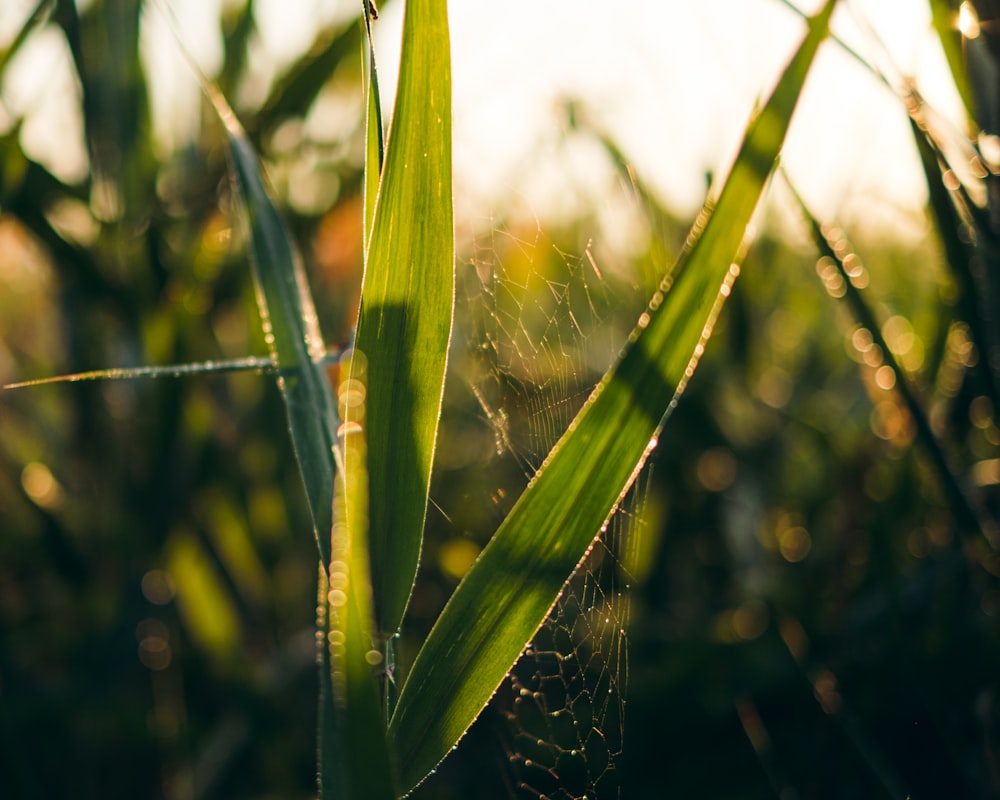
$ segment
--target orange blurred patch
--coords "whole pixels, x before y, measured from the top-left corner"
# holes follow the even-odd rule
[[[315,257],[324,279],[336,284],[348,284],[355,280],[359,284],[363,265],[362,250],[362,200],[360,195],[353,195],[337,205],[322,218],[318,227],[315,239]]]

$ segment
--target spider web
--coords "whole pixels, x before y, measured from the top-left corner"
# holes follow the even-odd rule
[[[620,349],[635,318],[622,309],[640,307],[639,291],[602,273],[588,243],[580,256],[563,252],[536,228],[500,225],[473,243],[471,258],[459,268],[459,323],[467,333],[463,369],[481,421],[488,429],[493,459],[511,466],[512,480],[499,479],[492,502],[505,513],[578,411]],[[568,581],[554,609],[508,675],[507,690],[498,702],[504,722],[501,736],[507,753],[511,791],[517,798],[619,798],[618,761],[622,751],[628,656],[626,630],[628,622],[629,552],[639,522],[642,488],[633,488],[601,534],[580,570]]]

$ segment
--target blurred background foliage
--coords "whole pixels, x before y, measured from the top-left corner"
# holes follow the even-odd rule
[[[620,774],[624,796],[795,797],[1000,797],[1000,560],[943,487],[872,337],[844,301],[845,287],[806,234],[778,236],[766,217],[709,349],[654,456],[631,596],[629,686]],[[192,377],[69,383],[3,392],[0,403],[0,790],[9,797],[306,797],[314,795],[316,682],[313,648],[315,552],[278,393],[269,376],[221,371]],[[168,147],[153,134],[141,31],[148,10],[129,0],[29,3],[0,57],[6,79],[32,41],[53,36],[72,63],[88,157],[82,174],[59,175],[32,155],[29,116],[4,99],[0,119],[0,383],[103,368],[198,362],[263,353],[240,226],[233,218],[221,132],[207,112],[190,139]],[[596,382],[691,223],[673,218],[640,183],[623,177],[615,190],[630,216],[626,248],[603,247],[597,209],[541,224],[511,200],[480,228],[459,230],[458,320],[425,555],[402,647],[414,649],[527,475],[517,442],[498,442],[500,408],[517,438],[516,394],[493,373],[495,396],[483,399],[478,321],[499,313],[479,281],[495,271],[520,291],[518,310],[533,305],[531,275],[541,279],[541,327],[568,323],[544,302],[544,290],[595,263],[590,290],[571,302],[592,312],[595,354],[576,358],[579,382]],[[301,247],[330,346],[348,342],[361,278],[361,151],[360,30],[355,18],[331,22],[290,63],[262,78],[253,1],[224,5],[219,82],[258,147]],[[917,386],[932,427],[983,516],[995,520],[1000,480],[996,366],[985,354],[995,320],[996,229],[957,217],[937,235],[949,197],[907,245],[869,232],[842,251],[889,347]],[[419,797],[511,796],[495,714],[488,711]],[[996,97],[979,78],[965,88],[980,130],[996,136]],[[570,106],[565,136],[589,139],[617,169],[624,156]],[[976,3],[988,44],[973,53],[996,74],[995,8]],[[971,248],[980,269],[963,285],[963,269]],[[996,221],[996,175],[979,179],[990,197]],[[957,4],[933,3],[938,20],[958,12]]]

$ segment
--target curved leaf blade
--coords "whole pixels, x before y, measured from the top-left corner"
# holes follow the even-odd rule
[[[679,261],[652,299],[620,360],[602,381],[452,597],[418,655],[400,696],[388,733],[403,790],[410,791],[441,761],[473,722],[552,607],[558,595],[641,468],[663,424],[697,365],[715,320],[737,274],[748,225],[776,161],[809,67],[825,35],[836,0],[829,0],[810,24],[810,31],[783,74],[768,103],[750,123],[739,154],[714,209],[708,205],[695,225]]]
[[[248,229],[256,299],[266,342],[278,371],[278,384],[284,398],[291,437],[307,497],[322,563],[328,563],[336,453],[335,444],[339,424],[336,402],[322,363],[326,352],[315,309],[298,252],[271,199],[256,156],[241,126],[218,92],[207,88],[226,130],[233,170],[243,203]]]
[[[341,456],[340,433],[338,405],[323,366],[326,352],[300,257],[269,195],[257,158],[240,126],[217,92],[208,90],[228,134],[232,164],[248,221],[255,290],[264,333],[278,376],[296,456],[307,495],[320,555],[320,577],[317,628],[324,638],[320,646],[321,692],[319,715],[319,777],[321,798],[392,798],[394,794],[385,730],[372,669],[371,591],[365,545],[366,531],[363,433],[358,432],[350,455]],[[334,520],[333,507],[340,509],[340,517]]]

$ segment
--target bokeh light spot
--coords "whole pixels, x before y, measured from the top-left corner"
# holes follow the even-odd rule
[[[981,395],[974,398],[969,407],[969,416],[970,420],[974,426],[980,429],[988,429],[993,423],[993,405],[989,397]]]
[[[769,612],[767,606],[759,600],[749,600],[735,610],[732,616],[732,626],[737,636],[744,641],[751,641],[762,635],[767,628],[769,621]]]
[[[738,467],[737,462],[732,452],[726,447],[715,447],[703,452],[698,460],[696,469],[698,479],[702,486],[709,491],[716,492],[722,491],[730,486],[735,479]]]
[[[793,388],[793,383],[791,378],[785,370],[772,365],[765,369],[761,375],[757,385],[757,394],[763,402],[772,408],[779,409],[785,407],[791,399]]]
[[[161,671],[167,668],[171,663],[172,655],[169,639],[169,632],[166,626],[162,621],[148,617],[139,623],[136,630],[136,636],[138,640],[138,657],[141,663],[152,671]]]
[[[451,539],[440,548],[438,560],[441,570],[451,577],[461,579],[479,555],[479,547],[473,542],[466,539]]]
[[[811,537],[807,530],[799,525],[782,531],[778,536],[779,547],[782,557],[790,563],[797,563],[805,559],[811,548]]]
[[[876,384],[883,390],[889,390],[895,387],[896,381],[895,371],[889,365],[883,365],[876,370],[875,377]]]
[[[165,605],[173,599],[175,592],[174,584],[168,573],[160,569],[151,569],[144,574],[141,582],[141,586],[144,597],[150,602],[156,605]]]
[[[25,466],[21,475],[21,481],[23,489],[38,506],[47,510],[54,510],[61,505],[63,498],[63,490],[47,466],[39,462],[32,462]]]
[[[838,690],[837,681],[834,675],[826,669],[818,674],[814,680],[814,687],[815,695],[825,713],[830,714],[836,714],[839,710],[841,706],[841,697]]]

